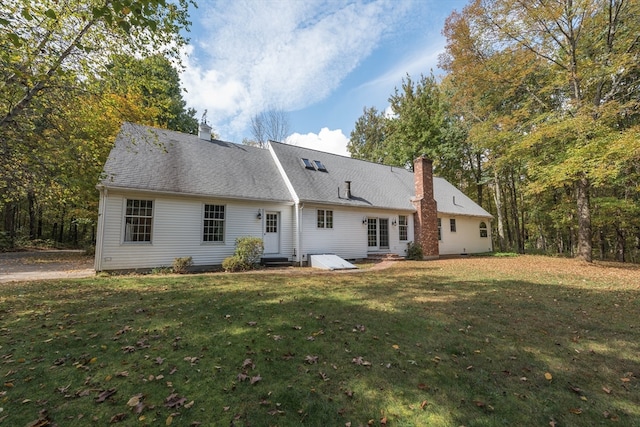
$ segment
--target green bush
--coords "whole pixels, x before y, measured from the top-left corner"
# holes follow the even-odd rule
[[[222,268],[227,272],[234,272],[247,270],[248,268],[237,255],[236,255],[223,259]]]
[[[192,266],[193,264],[192,257],[184,257],[180,258],[175,258],[173,264],[173,269],[174,273],[181,274],[187,273],[188,272],[188,268]]]
[[[423,260],[423,252],[421,246],[413,242],[409,242],[408,244],[407,251],[406,249],[407,254],[406,259],[411,260]]]
[[[259,238],[247,236],[245,237],[236,238],[236,247],[234,255],[225,259],[223,262],[222,266],[225,271],[242,271],[251,269],[257,267],[264,250],[263,240]]]

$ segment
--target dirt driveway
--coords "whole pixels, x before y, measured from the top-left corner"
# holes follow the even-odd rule
[[[67,278],[91,277],[96,274],[93,268],[93,257],[84,255],[84,251],[72,250],[40,250],[36,251],[28,251],[0,253],[0,283]]]

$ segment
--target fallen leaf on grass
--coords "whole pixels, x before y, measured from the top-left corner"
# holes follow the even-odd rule
[[[179,408],[179,407],[184,405],[186,401],[186,398],[182,397],[175,393],[170,394],[165,400],[164,406],[170,408]]]
[[[425,400],[421,402],[420,407],[420,408],[424,410],[424,409],[428,404],[429,403]]]
[[[262,380],[262,377],[258,374],[257,376],[251,377],[250,382],[252,385]]]
[[[126,413],[119,413],[111,417],[110,422],[111,423],[117,423],[125,419],[126,417]]]
[[[101,391],[96,399],[96,403],[101,403],[103,402],[114,394],[118,391],[114,388],[110,389]]]
[[[249,368],[253,369],[255,368],[255,364],[253,363],[252,359],[245,359],[242,365],[242,369],[246,369]]]
[[[570,408],[569,411],[571,413],[577,415],[581,414],[584,411],[580,408]]]
[[[371,362],[364,360],[362,356],[358,356],[360,357],[354,358],[352,359],[352,363],[362,366],[371,366]]]
[[[199,358],[197,357],[185,357],[184,360],[188,362],[193,366],[194,365],[198,362]]]
[[[603,385],[602,389],[605,393],[610,394],[612,393],[612,389],[608,387],[604,387]]]
[[[305,362],[309,364],[316,364],[318,361],[319,356],[315,355],[307,355],[305,358]]]
[[[545,379],[549,381],[551,381],[553,378],[551,373],[547,372],[544,375]]]
[[[35,420],[27,424],[26,427],[45,427],[51,425],[51,420],[50,420],[46,409],[42,409],[39,413],[38,419]]]
[[[134,407],[138,405],[143,397],[143,395],[142,394],[138,394],[132,397],[131,397],[127,403],[127,406]]]

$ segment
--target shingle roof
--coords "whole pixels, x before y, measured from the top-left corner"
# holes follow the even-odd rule
[[[392,167],[282,143],[271,142],[271,147],[285,170],[297,195],[302,202],[312,202],[359,207],[370,207],[414,211],[415,209],[410,199],[414,194],[413,173],[402,168]],[[305,169],[302,158],[322,161],[328,172]],[[345,181],[351,181],[352,199],[345,198]]]
[[[263,149],[220,141],[204,141],[197,136],[135,124],[125,123],[122,127],[104,168],[104,176],[100,184],[112,187],[197,195],[262,200],[293,201],[269,152]]]
[[[434,198],[437,203],[437,209],[439,213],[444,213],[456,215],[473,216],[492,218],[492,215],[468,197],[461,191],[443,178],[438,177],[434,177]]]
[[[105,165],[101,184],[109,187],[227,198],[289,202],[293,200],[269,150],[221,141],[204,141],[197,136],[135,124],[124,123]],[[287,175],[300,201],[334,205],[415,211],[412,201],[414,194],[414,173],[402,168],[393,167],[286,144],[271,142],[271,147]],[[438,212],[459,215],[477,216],[491,218],[490,214],[443,178],[434,177],[434,197],[437,203]],[[306,169],[301,158],[322,161],[328,172]],[[345,198],[346,181],[351,181],[351,198]]]
[[[395,209],[416,211],[411,201],[415,197],[414,174],[406,169],[378,164],[310,149],[271,141],[271,146],[285,170],[298,197],[302,201],[350,206]],[[478,205],[458,189],[443,178],[434,177],[434,198],[437,203],[438,212],[456,215],[477,216],[491,218],[491,214]],[[302,162],[303,158],[314,160],[320,160],[327,169],[327,173],[305,168]],[[352,199],[345,198],[345,181],[351,181]]]

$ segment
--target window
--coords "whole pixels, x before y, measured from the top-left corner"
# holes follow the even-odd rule
[[[488,237],[488,233],[487,226],[485,222],[480,222],[479,228],[480,230],[480,237],[482,238],[486,238]]]
[[[313,161],[315,165],[317,170],[323,172],[327,172],[327,170],[326,168],[321,161],[317,160],[315,160]]]
[[[441,241],[442,241],[442,223],[441,218],[437,218],[438,228],[438,240]]]
[[[300,159],[302,160],[304,167],[311,170],[315,170],[315,168],[309,159],[305,158]]]
[[[399,236],[399,240],[402,241],[407,241],[408,239],[408,220],[407,216],[401,214],[398,218]]]
[[[317,228],[333,228],[333,210],[327,210],[317,209]]]
[[[265,232],[270,233],[277,233],[278,231],[278,214],[276,213],[267,213],[266,215],[265,228]]]
[[[153,200],[135,200],[126,200],[125,225],[124,242],[151,242],[151,237],[153,214]]]
[[[451,220],[450,218],[450,231],[452,232],[456,232],[456,220],[452,218]]]
[[[204,207],[203,236],[203,242],[224,242],[225,209],[225,205],[215,205],[205,204]]]

